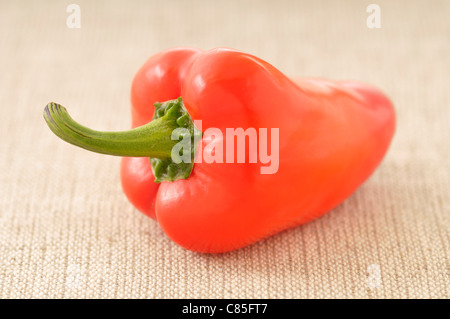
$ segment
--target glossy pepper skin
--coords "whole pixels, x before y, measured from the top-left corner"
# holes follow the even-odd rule
[[[196,163],[189,178],[171,182],[155,183],[148,157],[124,157],[121,163],[121,180],[124,192],[135,207],[158,222],[166,234],[174,241],[187,249],[199,252],[214,253],[226,252],[246,246],[283,230],[303,224],[328,212],[352,194],[372,173],[380,163],[388,148],[395,130],[395,114],[391,102],[377,88],[355,82],[336,82],[319,79],[290,79],[265,61],[243,52],[222,48],[206,51],[187,48],[178,48],[161,52],[149,58],[133,79],[131,94],[133,128],[151,122],[154,110],[153,103],[182,97],[185,107],[193,119],[202,121],[202,132],[211,127],[223,130],[227,128],[279,128],[279,168],[277,173],[270,175],[260,174],[260,164],[212,163]],[[210,142],[204,139],[200,142],[205,146]]]
[[[121,179],[124,191],[135,207],[158,222],[169,237],[183,247],[197,252],[218,253],[241,248],[285,229],[297,226],[320,216],[332,209],[353,193],[371,174],[379,164],[387,150],[395,130],[395,116],[392,104],[380,91],[368,85],[354,82],[335,82],[319,79],[289,79],[270,64],[246,53],[229,49],[216,49],[207,51],[185,48],[178,48],[159,53],[151,57],[138,72],[134,79],[131,93],[133,129],[121,132],[99,132],[80,125],[71,118],[63,106],[51,101],[44,110],[44,117],[50,129],[59,137],[69,143],[95,152],[126,157],[121,162]],[[206,149],[212,145],[219,147],[222,142],[227,145],[226,136],[213,138],[206,133],[210,127],[225,132],[227,128],[279,129],[279,165],[275,174],[261,174],[262,163],[236,163],[236,149],[233,163],[208,162],[174,164],[172,152],[178,142],[170,137],[178,128],[188,130],[193,140],[202,133],[195,128],[193,120],[201,120],[203,136],[197,144]],[[188,158],[203,159],[202,147],[195,153],[189,148]]]

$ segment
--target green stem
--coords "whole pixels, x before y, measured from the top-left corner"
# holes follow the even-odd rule
[[[93,130],[81,125],[71,118],[66,109],[61,105],[54,103],[49,103],[46,107],[44,113],[44,117],[50,129],[59,137],[65,141],[72,144],[91,151],[99,153],[120,156],[143,157],[170,158],[172,148],[178,142],[171,140],[171,134],[173,130],[177,128],[176,118],[167,116],[157,119],[137,128],[125,131],[115,132],[103,132]]]
[[[175,100],[155,104],[155,115],[152,121],[142,126],[130,130],[117,132],[103,132],[90,129],[78,123],[72,119],[64,107],[56,103],[49,103],[44,110],[44,117],[48,126],[58,137],[67,142],[82,148],[99,153],[119,156],[134,157],[150,157],[152,167],[157,182],[164,181],[171,181],[188,177],[192,170],[195,153],[195,145],[202,133],[195,128],[191,116],[186,112],[181,97]],[[172,140],[172,134],[176,128],[185,128],[191,137],[192,142],[189,151],[191,161],[179,163],[178,161],[174,162],[172,158],[172,150],[179,140]]]

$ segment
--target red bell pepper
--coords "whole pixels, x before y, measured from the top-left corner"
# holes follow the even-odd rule
[[[395,116],[392,104],[380,91],[368,85],[355,82],[335,82],[319,79],[290,79],[270,64],[254,56],[238,51],[221,48],[207,51],[185,48],[178,48],[161,52],[151,57],[140,69],[133,80],[131,95],[133,130],[122,132],[100,132],[91,130],[73,121],[61,105],[49,102],[43,115],[52,131],[67,142],[96,152],[124,156],[121,165],[121,180],[125,194],[136,208],[157,221],[171,239],[189,250],[212,253],[225,252],[246,246],[283,230],[303,224],[328,212],[353,193],[371,174],[380,163],[387,150],[395,130]],[[170,154],[178,140],[171,140],[171,134],[177,127],[184,127],[192,134],[191,141],[197,148],[192,150],[192,158],[202,157],[200,150],[219,140],[203,137],[197,145],[200,134],[192,120],[202,120],[202,133],[210,127],[224,131],[228,128],[279,128],[279,167],[275,174],[261,174],[262,163],[208,163],[174,164]]]

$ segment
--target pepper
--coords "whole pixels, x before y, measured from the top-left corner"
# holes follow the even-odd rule
[[[168,237],[183,247],[197,252],[216,253],[229,251],[246,246],[286,229],[298,226],[321,216],[335,207],[352,194],[373,172],[380,163],[388,148],[395,130],[395,114],[391,101],[377,89],[369,85],[350,81],[332,81],[308,78],[290,79],[270,64],[250,54],[230,49],[221,48],[205,51],[188,48],[176,48],[161,52],[149,58],[134,77],[131,92],[132,116],[132,129],[124,132],[98,132],[77,124],[60,104],[49,103],[45,109],[44,116],[51,130],[65,141],[96,152],[121,156],[121,181],[125,195],[137,209],[158,222]],[[267,164],[250,162],[248,153],[244,163],[239,163],[234,153],[234,162],[196,162],[204,154],[199,150],[212,149],[211,145],[224,145],[227,137],[200,136],[210,127],[224,132],[228,128],[278,128],[279,163],[277,171],[272,174],[261,174],[261,168]],[[172,132],[183,127],[193,145],[190,156],[194,163],[174,161],[172,151],[180,139],[172,139]],[[194,124],[194,120],[201,120],[201,129]]]

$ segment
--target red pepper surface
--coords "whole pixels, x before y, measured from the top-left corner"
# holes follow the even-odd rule
[[[337,82],[319,79],[290,79],[270,64],[254,56],[239,51],[221,48],[208,51],[186,48],[177,48],[161,52],[149,58],[134,77],[131,91],[132,113],[132,126],[136,128],[148,124],[154,115],[154,103],[181,98],[187,111],[193,119],[202,121],[202,131],[215,127],[225,132],[225,128],[279,128],[279,170],[274,174],[260,174],[261,163],[195,163],[189,178],[157,184],[148,157],[123,157],[121,164],[121,181],[125,194],[136,208],[158,222],[168,237],[183,247],[197,252],[216,253],[229,251],[246,246],[283,230],[301,225],[328,212],[352,194],[372,173],[385,155],[395,130],[395,114],[391,102],[377,88],[361,83],[345,81]],[[211,141],[204,138],[200,142],[205,148]],[[200,151],[195,156],[203,156]]]

